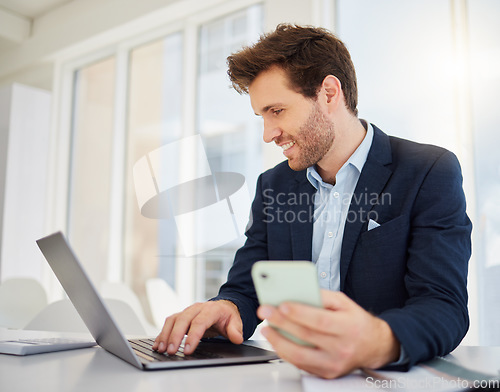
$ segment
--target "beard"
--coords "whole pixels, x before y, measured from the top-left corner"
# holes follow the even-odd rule
[[[295,139],[296,145],[299,149],[297,157],[288,159],[289,166],[292,170],[299,171],[303,170],[318,163],[326,154],[330,149],[333,144],[335,137],[334,125],[323,113],[320,109],[319,105],[315,103],[308,118],[300,128]]]

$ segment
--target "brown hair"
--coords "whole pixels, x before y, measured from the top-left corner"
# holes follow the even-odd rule
[[[240,94],[248,92],[248,88],[259,73],[268,69],[272,66],[277,65],[283,68],[287,74],[292,88],[306,97],[315,99],[325,76],[334,75],[340,80],[347,107],[353,114],[357,116],[357,86],[355,70],[349,53],[346,47],[336,36],[326,29],[306,26],[301,26],[286,24],[279,24],[274,32],[262,35],[257,43],[229,56],[227,60],[229,76],[233,86]]]

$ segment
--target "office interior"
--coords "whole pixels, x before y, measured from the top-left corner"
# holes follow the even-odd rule
[[[226,56],[283,22],[320,26],[333,30],[350,50],[357,72],[359,93],[359,115],[392,135],[441,146],[455,152],[461,163],[469,215],[473,223],[473,251],[469,271],[469,306],[471,326],[462,344],[500,346],[500,156],[496,149],[500,143],[498,103],[500,99],[500,2],[493,0],[323,0],[0,0],[0,284],[19,277],[33,279],[43,287],[47,304],[64,298],[64,293],[35,244],[36,239],[58,230],[65,232],[94,283],[103,293],[132,300],[154,333],[164,315],[215,295],[230,268],[234,252],[244,241],[242,234],[229,236],[223,244],[206,242],[215,222],[192,222],[191,237],[182,236],[174,218],[144,217],[137,200],[132,168],[140,159],[163,146],[199,134],[211,172],[235,172],[243,175],[251,200],[258,175],[284,159],[278,148],[262,142],[262,122],[252,113],[248,97],[233,92],[226,75]],[[200,167],[200,154],[188,148],[161,174],[176,177]],[[147,287],[168,293],[169,304],[157,304]],[[202,241],[203,252],[185,252]]]

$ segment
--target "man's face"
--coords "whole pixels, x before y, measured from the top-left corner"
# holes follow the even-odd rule
[[[285,72],[280,67],[273,67],[257,76],[249,88],[249,93],[252,106],[256,114],[262,116],[264,123],[264,142],[274,142],[283,149],[283,153],[288,159],[289,166],[294,170],[299,171],[316,164],[329,152],[332,147],[335,135],[333,124],[329,118],[324,114],[316,100],[307,98],[291,89]]]

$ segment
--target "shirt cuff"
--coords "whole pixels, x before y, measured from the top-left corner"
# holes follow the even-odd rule
[[[387,365],[385,365],[389,367],[396,366],[405,365],[409,363],[409,356],[407,355],[405,350],[403,346],[401,344],[400,349],[400,355],[398,360]]]

